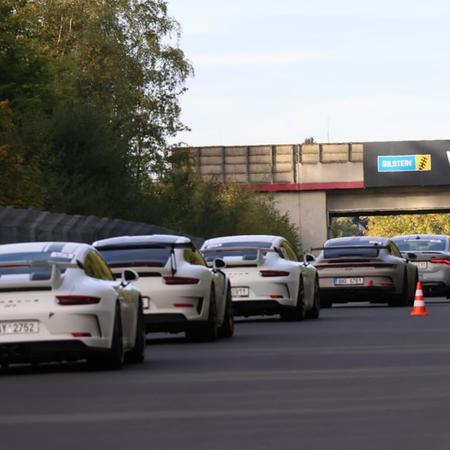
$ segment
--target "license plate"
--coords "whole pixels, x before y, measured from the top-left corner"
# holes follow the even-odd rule
[[[234,287],[232,288],[231,289],[232,297],[248,297],[249,295],[249,288],[247,287]]]
[[[420,262],[421,261],[417,262],[411,262],[416,266],[417,266],[418,269],[427,269],[428,267],[428,262],[424,261]]]
[[[39,321],[0,321],[0,335],[7,335],[28,334],[34,334],[39,332]]]
[[[335,281],[335,285],[363,285],[364,283],[364,278],[360,277],[355,277],[357,278],[336,278]]]
[[[144,309],[150,309],[150,298],[148,297],[142,297],[143,310]]]

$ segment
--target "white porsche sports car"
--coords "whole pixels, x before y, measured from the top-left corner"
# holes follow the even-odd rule
[[[319,287],[317,270],[306,261],[299,262],[295,252],[287,241],[282,237],[267,235],[243,235],[214,238],[205,241],[201,249],[205,259],[209,264],[213,264],[216,258],[221,258],[226,265],[223,271],[230,277],[234,314],[242,316],[279,314],[283,320],[301,320],[305,318],[318,318],[320,313]]]
[[[147,236],[124,236],[97,241],[93,244],[101,253],[115,274],[120,274],[124,268],[134,268],[138,273],[140,278],[136,285],[142,293],[144,304],[144,318],[147,332],[171,332],[175,333],[184,331],[189,339],[209,341],[215,340],[217,336],[232,337],[234,330],[234,324],[231,301],[231,292],[229,280],[220,268],[224,261],[218,261],[212,269],[208,268],[201,254],[187,237],[171,235],[149,235]]]
[[[0,364],[5,365],[12,363],[87,359],[97,367],[117,369],[122,366],[126,357],[131,362],[142,362],[144,358],[145,336],[140,292],[129,283],[138,279],[134,271],[124,271],[117,282],[101,255],[91,246],[86,244],[63,242],[48,243],[25,243],[0,245]]]

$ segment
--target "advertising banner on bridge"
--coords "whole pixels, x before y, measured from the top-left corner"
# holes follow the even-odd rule
[[[450,184],[450,140],[440,140],[437,141],[372,142],[364,144],[364,183],[366,187],[413,186],[446,185]]]

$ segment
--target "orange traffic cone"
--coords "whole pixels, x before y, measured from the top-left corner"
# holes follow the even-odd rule
[[[425,306],[424,298],[422,285],[421,281],[418,281],[416,287],[415,298],[413,308],[410,314],[412,316],[426,316],[429,314],[428,313]]]

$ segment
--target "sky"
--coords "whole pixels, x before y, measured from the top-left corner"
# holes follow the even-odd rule
[[[450,2],[441,0],[381,0],[375,1],[345,0],[168,0],[169,14],[181,24],[180,46],[194,67],[195,75],[186,82],[188,90],[181,98],[182,120],[192,131],[178,134],[177,140],[192,146],[217,145],[296,144],[312,136],[316,142],[356,142],[402,140],[450,139]]]

